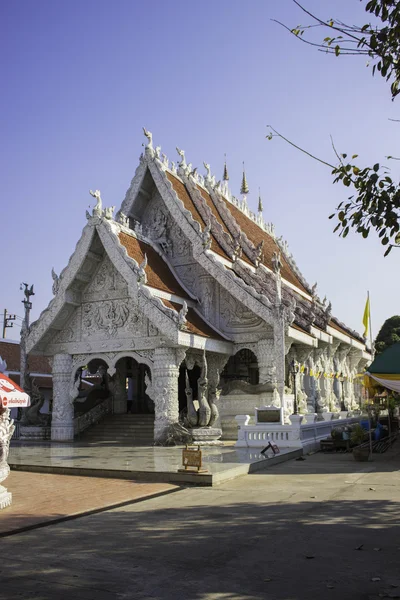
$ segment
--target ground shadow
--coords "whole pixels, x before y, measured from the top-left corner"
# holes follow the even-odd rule
[[[191,506],[184,506],[186,490],[160,499],[93,515],[2,539],[0,596],[12,600],[16,598],[64,599],[71,598],[104,600],[133,598],[139,600],[161,599],[170,600],[295,600],[327,598],[366,600],[388,590],[397,591],[398,580],[400,551],[399,532],[400,504],[383,500],[265,503],[251,502],[252,488],[249,482],[249,502],[232,503],[229,490],[192,490]]]

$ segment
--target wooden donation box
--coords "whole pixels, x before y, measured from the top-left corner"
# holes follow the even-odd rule
[[[200,446],[195,447],[195,446],[190,447],[187,445],[182,451],[182,463],[184,468],[177,471],[182,472],[193,472],[191,468],[195,468],[198,470],[194,473],[207,473],[207,470],[202,468],[202,454]]]

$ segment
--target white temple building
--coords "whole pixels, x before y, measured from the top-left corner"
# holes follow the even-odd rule
[[[283,406],[286,418],[293,410],[293,385],[288,366],[296,360],[297,405],[301,413],[356,409],[360,391],[353,378],[370,359],[363,338],[333,317],[330,303],[319,299],[315,285],[311,288],[302,275],[284,241],[276,237],[273,225],[264,221],[261,199],[258,214],[251,213],[247,204],[248,183],[243,172],[242,199],[236,199],[229,190],[226,165],[222,182],[218,182],[205,163],[206,176],[202,176],[186,162],[185,153],[179,150],[178,168],[153,146],[151,133],[144,131],[148,141],[122,205],[114,217],[114,207],[104,208],[99,191],[91,192],[96,201],[71,258],[58,278],[54,273],[53,298],[38,320],[31,325],[26,339],[26,352],[51,358],[53,383],[52,439],[61,441],[74,439],[83,370],[104,375],[104,394],[98,402],[111,402],[113,414],[149,415],[154,421],[154,441],[160,439],[169,425],[177,423],[188,408],[189,395],[208,416],[199,426],[220,426],[225,438],[236,438],[235,414],[253,413],[255,406],[276,404]]]

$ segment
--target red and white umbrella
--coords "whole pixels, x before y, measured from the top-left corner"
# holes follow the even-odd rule
[[[30,406],[30,396],[23,391],[18,385],[3,373],[0,373],[0,403],[4,408],[25,407]]]

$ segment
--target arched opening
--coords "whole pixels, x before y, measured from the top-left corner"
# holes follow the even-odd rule
[[[239,350],[235,355],[230,357],[221,375],[221,384],[223,385],[235,380],[239,380],[244,381],[252,385],[257,385],[259,382],[259,372],[257,359],[255,355],[251,350],[246,348]]]
[[[154,403],[146,393],[146,386],[145,382],[146,374],[150,380],[151,376],[150,368],[145,364],[139,363],[133,358],[128,356],[120,358],[115,365],[116,372],[112,379],[115,387],[114,394],[124,398],[123,411],[134,414],[154,414]]]

